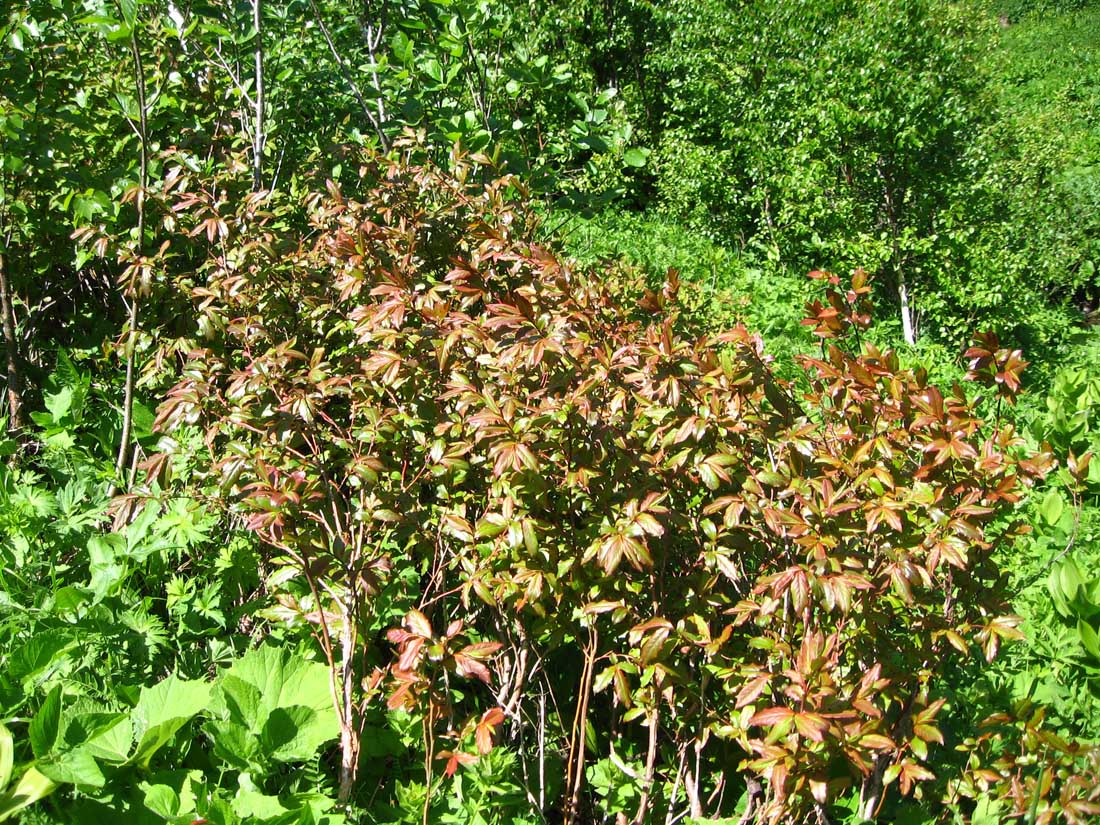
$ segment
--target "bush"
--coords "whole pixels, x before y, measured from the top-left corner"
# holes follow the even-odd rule
[[[845,349],[869,323],[866,278],[859,272],[848,287],[826,274],[808,322],[822,341],[821,357],[802,357],[804,394],[776,375],[759,339],[742,327],[689,341],[678,334],[677,282],[652,290],[574,266],[535,240],[537,224],[513,178],[472,187],[460,162],[456,176],[367,157],[354,196],[335,187],[309,200],[310,232],[279,245],[262,197],[241,201],[237,215],[188,194],[190,226],[210,229],[210,258],[191,290],[201,335],[157,419],[162,430],[197,423],[215,459],[210,473],[269,547],[281,617],[312,625],[334,669],[343,735],[345,793],[354,779],[364,715],[381,700],[417,719],[424,749],[424,817],[431,809],[437,760],[451,776],[507,734],[530,775],[556,773],[531,796],[556,798],[571,823],[582,820],[588,752],[609,754],[587,773],[606,810],[647,820],[685,794],[694,817],[721,782],[740,784],[745,804],[770,822],[793,821],[848,799],[871,817],[892,788],[918,795],[945,735],[938,721],[951,663],[978,654],[992,660],[1004,641],[1018,636],[991,550],[1016,535],[1012,514],[1028,486],[1047,471],[1044,457],[1028,455],[1011,426],[985,421],[959,388],[946,395],[887,351]],[[1023,361],[988,337],[972,351],[971,377],[1013,400]],[[403,611],[403,627],[381,633]]]

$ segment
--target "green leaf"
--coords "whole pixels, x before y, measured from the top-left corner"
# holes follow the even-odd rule
[[[195,816],[188,816],[196,811],[196,793],[205,798],[208,791],[204,775],[200,769],[161,771],[150,776],[149,780],[138,785],[144,796],[144,807],[161,818],[170,820],[180,817],[186,817],[185,822],[193,820]]]
[[[96,762],[87,749],[80,748],[62,753],[51,759],[39,762],[37,766],[43,774],[56,783],[96,787],[103,787],[105,779]]]
[[[242,786],[235,796],[232,805],[234,812],[245,821],[252,821],[256,819],[267,821],[280,816],[288,812],[287,808],[281,804],[278,797],[267,795],[253,788],[245,788],[242,780]]]
[[[313,734],[317,713],[313,709],[299,705],[287,708],[278,708],[272,711],[261,734],[261,742],[265,752],[273,759],[283,762],[302,762],[310,760],[315,754],[320,743],[316,741]]]
[[[329,669],[321,663],[311,662],[270,645],[264,645],[247,653],[216,680],[210,707],[224,718],[236,720],[250,731],[259,734],[270,757],[281,761],[303,761],[311,757],[322,744],[339,735],[339,724],[332,704]]]
[[[60,727],[61,701],[61,687],[57,686],[52,689],[38,712],[30,723],[28,732],[33,752],[36,758],[42,759],[52,751],[57,743]]]
[[[173,674],[152,688],[143,688],[138,702],[131,714],[138,746],[128,762],[147,768],[153,755],[173,738],[176,732],[192,718],[208,706],[211,694],[211,686],[203,682],[182,680]]]
[[[439,61],[434,58],[430,58],[421,64],[420,68],[423,73],[438,84],[442,85],[445,78],[443,69]]]
[[[258,734],[262,728],[270,711],[264,704],[263,697],[258,687],[227,672],[218,680],[216,688],[220,691],[231,721],[239,724],[246,729]]]
[[[144,806],[150,811],[166,820],[171,820],[179,815],[181,806],[179,794],[170,786],[161,784],[153,785],[144,782],[140,786],[144,794]]]
[[[126,24],[122,24],[115,28],[109,28],[104,31],[106,39],[110,42],[119,42],[123,40],[129,39],[133,31],[133,27]]]
[[[1079,589],[1084,583],[1084,577],[1079,567],[1073,559],[1067,559],[1059,565],[1057,571],[1058,585],[1063,596],[1066,600],[1071,601],[1075,598]]]
[[[86,382],[85,378],[65,350],[61,349],[57,354],[57,359],[52,378],[58,385],[73,390],[75,394],[81,392]]]
[[[26,682],[48,670],[53,665],[59,662],[63,657],[75,644],[72,638],[65,631],[57,630],[37,634],[24,645],[13,653],[7,664],[7,676],[12,679]]]
[[[214,753],[227,764],[241,770],[249,770],[262,761],[263,757],[261,751],[259,738],[245,726],[235,722],[225,721],[209,721],[202,728],[212,741]]]
[[[130,716],[123,714],[116,714],[120,717],[116,724],[105,724],[101,727],[97,725],[95,733],[91,735],[86,744],[87,751],[101,761],[111,764],[121,765],[126,763],[132,746],[134,737],[133,726]]]
[[[58,589],[53,595],[53,609],[60,615],[77,612],[89,599],[89,592],[83,588],[72,586],[65,586]]]
[[[13,736],[7,727],[0,723],[0,793],[6,788],[11,778],[14,761],[14,749]]]
[[[708,489],[713,490],[717,489],[720,484],[720,479],[711,467],[705,463],[701,463],[696,468],[704,484]]]
[[[224,672],[223,676],[232,676],[258,688],[265,706],[270,709],[300,705],[311,708],[320,712],[331,710],[335,726],[335,712],[332,708],[329,670],[325,665],[307,660],[271,645],[263,645],[247,653]],[[334,726],[334,736],[339,728]]]
[[[985,795],[978,799],[975,809],[970,819],[971,825],[999,825],[1003,820],[1003,807],[1000,801],[993,799],[991,796]]]
[[[120,9],[125,22],[130,29],[134,27],[137,17],[138,0],[118,0]]]
[[[1087,622],[1079,618],[1077,626],[1078,634],[1082,644],[1086,651],[1096,660],[1100,660],[1100,637],[1092,626]]]
[[[72,408],[73,400],[73,392],[71,388],[67,387],[62,387],[57,393],[47,394],[44,398],[44,405],[52,417],[55,424],[60,424]]]
[[[883,784],[888,785],[895,781],[901,772],[901,765],[897,764],[893,764],[888,767],[883,776]]]
[[[1040,506],[1040,513],[1047,524],[1052,526],[1056,524],[1060,518],[1063,512],[1064,506],[1063,500],[1058,490],[1051,490],[1044,498]]]
[[[927,760],[928,756],[928,747],[926,742],[918,738],[913,738],[909,743],[912,750],[915,755],[922,760]]]
[[[73,714],[64,730],[65,749],[83,748],[99,760],[121,765],[126,761],[132,741],[132,729],[128,714],[96,710],[94,711]]]
[[[88,540],[89,568],[91,575],[90,586],[93,592],[95,604],[107,596],[116,593],[126,575],[126,567],[118,562],[118,556],[125,546],[125,540],[121,535],[114,533],[104,536],[93,536]]]
[[[24,772],[19,781],[8,793],[0,797],[0,822],[5,821],[14,814],[47,796],[57,788],[57,784],[33,767]]]
[[[648,151],[638,148],[631,148],[624,153],[623,159],[625,164],[631,167],[640,168],[646,165]]]

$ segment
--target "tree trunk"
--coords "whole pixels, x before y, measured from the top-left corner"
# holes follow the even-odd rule
[[[262,0],[252,0],[252,6],[256,43],[254,54],[254,86],[255,92],[253,126],[253,191],[262,190],[262,159],[265,141],[264,104],[264,92],[262,18]]]
[[[875,758],[871,773],[864,779],[861,786],[857,814],[862,819],[868,821],[874,821],[880,806],[883,792],[883,776],[891,760],[885,756],[881,754]]]
[[[880,157],[876,163],[877,171],[883,185],[883,212],[891,234],[891,253],[890,264],[895,277],[904,338],[905,342],[912,347],[916,341],[916,330],[910,300],[909,288],[904,270],[905,264],[902,259],[899,240],[901,233],[901,206],[905,200],[905,188],[897,185],[891,171],[893,164],[886,158]]]
[[[354,788],[357,776],[360,748],[358,717],[354,697],[356,679],[354,657],[356,642],[355,626],[352,611],[346,610],[343,617],[343,625],[341,635],[342,658],[341,665],[341,717],[342,721],[341,738],[341,760],[339,794],[339,799],[345,802],[349,799]]]
[[[904,339],[908,345],[914,345],[916,341],[916,334],[909,294],[908,286],[903,269],[899,267],[897,271],[897,286],[903,332]]]
[[[25,421],[23,412],[22,379],[19,364],[18,343],[15,336],[15,327],[12,296],[5,266],[4,254],[0,251],[0,311],[5,348],[7,392],[10,412],[8,427],[10,432],[16,433],[24,429]]]

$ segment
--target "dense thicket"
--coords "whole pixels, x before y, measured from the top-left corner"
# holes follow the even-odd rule
[[[1100,460],[1100,383],[1094,374],[1100,150],[1099,11],[1087,4],[848,0],[563,0],[544,7],[515,0],[283,1],[26,0],[0,19],[0,311],[6,433],[0,451],[0,821],[281,823],[400,822],[1088,822],[1100,814]]]

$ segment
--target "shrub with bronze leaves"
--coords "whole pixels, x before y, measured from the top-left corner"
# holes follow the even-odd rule
[[[333,663],[348,790],[355,776],[362,715],[376,701],[409,708],[422,717],[428,780],[437,756],[451,773],[505,739],[533,766],[560,772],[559,792],[542,802],[581,822],[588,801],[583,788],[590,753],[637,747],[635,822],[682,804],[694,816],[718,812],[722,781],[762,820],[777,822],[816,816],[841,796],[858,795],[861,814],[872,818],[890,791],[919,795],[943,742],[941,680],[954,660],[995,653],[1017,634],[990,551],[1015,532],[1011,514],[1028,486],[1046,471],[1046,458],[1029,456],[1012,428],[983,420],[963,390],[940,391],[890,353],[850,344],[866,321],[866,281],[859,273],[848,287],[822,273],[825,301],[810,306],[810,323],[824,343],[797,386],[777,378],[761,340],[743,328],[693,341],[678,335],[675,273],[660,293],[573,266],[546,244],[514,178],[478,183],[473,159],[460,160],[454,175],[367,157],[355,192],[332,187],[308,201],[309,226],[289,242],[263,198],[217,203],[184,186],[180,224],[210,234],[208,255],[188,289],[199,321],[193,338],[172,345],[187,361],[157,420],[163,430],[198,424],[213,455],[212,473],[269,547],[278,617],[311,623]],[[396,588],[409,609],[402,628],[383,636]],[[455,675],[472,679],[454,702]]]

